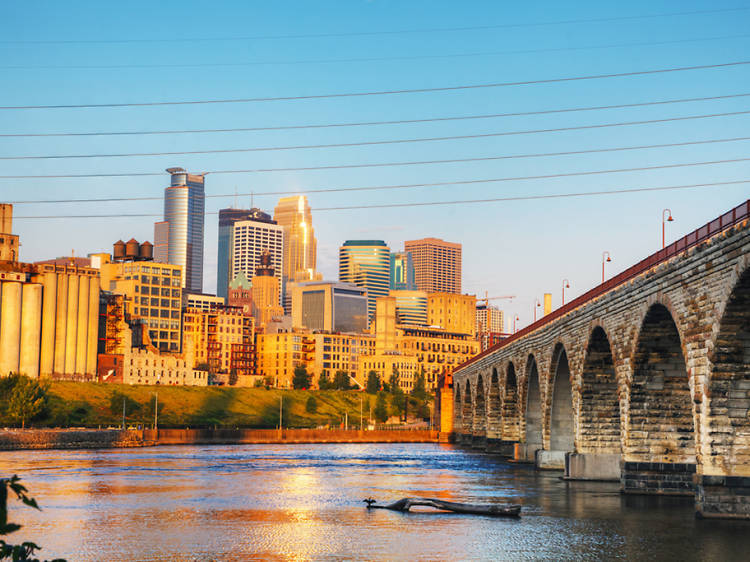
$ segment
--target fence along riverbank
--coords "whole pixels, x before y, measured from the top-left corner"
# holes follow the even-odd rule
[[[0,429],[0,451],[43,449],[87,449],[141,447],[165,445],[245,444],[344,443],[420,443],[441,441],[439,432],[432,430],[369,430],[282,429],[158,429],[130,430],[108,429],[104,430],[90,429]]]

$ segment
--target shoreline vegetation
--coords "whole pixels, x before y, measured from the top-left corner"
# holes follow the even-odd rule
[[[62,381],[44,381],[44,403],[22,420],[13,409],[13,388],[0,393],[0,427],[55,428],[122,429],[124,415],[125,427],[132,429],[151,429],[156,417],[159,429],[218,429],[223,428],[278,429],[281,408],[282,428],[340,428],[359,429],[361,420],[366,429],[370,418],[380,424],[395,416],[401,416],[408,398],[409,421],[420,422],[425,429],[430,418],[429,400],[382,392],[376,394],[351,390],[304,390],[231,387],[143,386]]]

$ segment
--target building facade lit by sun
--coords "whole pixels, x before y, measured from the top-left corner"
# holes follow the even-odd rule
[[[350,283],[366,289],[368,296],[368,314],[371,320],[375,313],[377,297],[388,296],[390,283],[390,250],[383,240],[348,240],[339,249],[339,281]]]
[[[461,294],[462,262],[462,244],[448,242],[434,237],[404,242],[405,251],[411,254],[413,261],[417,288],[428,293],[441,292]]]

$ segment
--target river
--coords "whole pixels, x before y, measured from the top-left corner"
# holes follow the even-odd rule
[[[558,472],[537,472],[528,466],[511,464],[487,455],[446,445],[428,444],[355,444],[347,445],[283,445],[175,446],[134,449],[0,452],[0,475],[19,474],[44,511],[38,512],[12,502],[9,520],[25,524],[11,541],[32,540],[43,546],[42,557],[62,556],[72,561],[189,560],[556,560],[660,559],[667,560],[746,560],[750,549],[750,522],[695,520],[692,499],[622,496],[616,483],[563,482]],[[425,512],[404,514],[380,510],[367,511],[362,500],[369,496],[384,502],[411,495],[477,503],[522,503],[522,518],[512,519]]]

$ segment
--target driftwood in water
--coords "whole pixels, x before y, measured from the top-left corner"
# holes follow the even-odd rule
[[[408,512],[412,506],[424,506],[433,507],[440,510],[451,511],[456,513],[495,516],[520,516],[521,506],[516,504],[508,505],[478,505],[450,502],[436,499],[426,498],[404,498],[393,503],[385,505],[375,505],[376,501],[370,498],[363,501],[368,504],[367,509],[385,509],[403,512]]]

